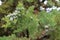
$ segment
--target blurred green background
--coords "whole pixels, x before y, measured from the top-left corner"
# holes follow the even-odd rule
[[[43,3],[40,4],[39,0],[7,0],[3,2],[3,4],[2,5],[0,5],[0,15],[1,17],[0,17],[0,35],[2,35],[2,37],[0,37],[0,40],[30,40],[30,38],[32,38],[32,40],[35,39],[38,36],[41,35],[41,32],[42,32],[43,28],[45,25],[49,25],[49,28],[54,29],[54,32],[51,32],[50,36],[51,35],[51,38],[49,40],[60,40],[60,11],[58,11],[55,9],[50,12],[47,13],[46,10],[42,10],[41,12],[39,8],[39,7],[44,5],[45,8],[46,6],[51,6],[52,7],[52,6],[60,7],[60,3],[57,2],[55,2],[51,0],[48,0],[48,4],[47,5],[44,5]],[[24,37],[24,38],[18,38],[18,37],[16,37],[16,35],[14,33],[20,32],[23,31],[24,29],[28,29],[29,30],[29,38]],[[7,33],[7,32],[9,32],[9,31],[7,31],[7,29],[14,32]],[[11,33],[11,35],[7,36],[4,35],[6,33],[6,34],[10,34]],[[4,31],[7,31],[7,32]],[[40,24],[39,24],[40,23]],[[8,29],[9,28],[9,29]]]

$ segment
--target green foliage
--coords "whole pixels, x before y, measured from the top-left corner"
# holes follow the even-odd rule
[[[17,21],[17,25],[18,29],[17,27],[17,32],[20,31],[21,31],[27,28],[28,30],[29,28],[29,31],[32,38],[35,32],[36,32],[38,27],[37,28],[38,21],[36,17],[33,13],[34,6],[29,7],[27,11],[26,10],[23,6],[21,5],[20,4],[22,3],[19,3],[19,6],[17,6],[21,8],[23,7],[23,8],[24,9],[20,9],[20,13],[16,16],[18,17]],[[22,6],[22,7],[21,7],[21,6]]]
[[[16,1],[14,0],[10,0],[8,1],[9,0],[5,1],[4,2],[0,7],[0,14],[7,14],[12,12],[14,7],[18,5],[15,4],[19,1],[14,2]],[[14,8],[14,10],[15,10],[15,9]]]
[[[14,27],[16,23],[17,20],[15,18],[12,22],[10,19],[11,18],[6,16],[3,18],[1,19],[7,22],[3,25],[1,26],[5,28],[10,27]]]
[[[41,12],[40,11],[38,15],[35,15],[33,14],[34,13],[34,8],[35,6],[33,5],[28,7],[28,9],[25,8],[23,4],[23,2],[18,2],[18,4],[16,8],[16,10],[18,10],[16,17],[17,16],[17,18],[12,21],[10,20],[10,17],[5,16],[4,18],[1,19],[7,22],[4,25],[1,26],[5,28],[11,27],[11,28],[16,28],[16,30],[14,30],[14,33],[23,31],[24,29],[28,29],[29,30],[30,38],[35,38],[37,35],[40,35],[41,32],[41,30],[44,30],[41,27],[44,27],[45,25],[49,25],[49,26],[51,29],[54,29],[54,32],[52,32],[51,36],[52,36],[51,40],[55,39],[54,40],[60,40],[60,11],[52,10],[52,12],[48,13],[46,11],[41,11]],[[4,11],[3,13],[9,13],[5,11],[5,8],[9,8],[10,7],[8,4],[12,5],[12,3],[11,2],[13,2],[13,0],[11,0],[7,2],[6,5],[3,4],[1,7],[3,8],[0,8],[1,11],[0,12],[2,12],[2,9]],[[0,38],[0,40],[8,40],[9,39],[9,40],[19,40],[19,39],[17,39],[14,34],[13,36],[12,35],[8,37],[6,37],[4,36],[4,37]],[[25,0],[29,2],[34,2],[35,0]],[[51,5],[56,5],[53,3],[53,4],[51,4]],[[39,25],[39,21],[41,25]],[[50,0],[49,2],[51,2]],[[3,5],[4,7],[2,7]],[[11,13],[12,15],[13,13]],[[22,40],[24,39],[22,38]],[[50,6],[50,3],[49,3]],[[11,4],[10,3],[11,3]],[[8,10],[9,11],[9,10]],[[41,26],[42,25],[42,26]],[[38,29],[39,29],[39,30]],[[15,39],[16,38],[16,39]]]

